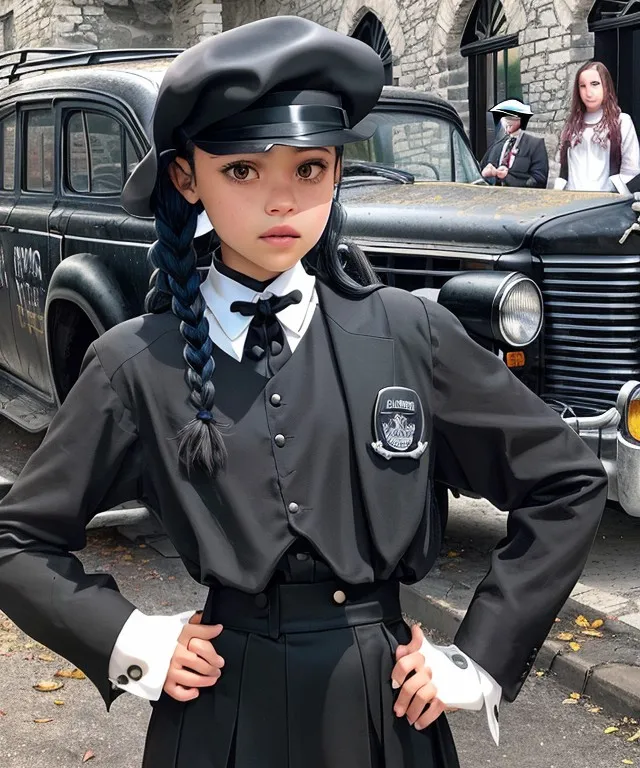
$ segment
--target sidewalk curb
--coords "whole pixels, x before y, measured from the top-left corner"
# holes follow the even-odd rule
[[[591,697],[597,704],[607,708],[613,715],[636,717],[640,714],[640,665],[636,666],[618,663],[595,663],[587,657],[574,652],[568,653],[562,643],[548,638],[542,645],[534,667],[552,672],[561,683],[572,690]],[[402,585],[401,590],[401,602],[404,613],[420,622],[425,626],[453,639],[465,612],[444,599],[438,599],[422,593],[413,585]],[[580,604],[570,599],[566,607],[571,611]]]

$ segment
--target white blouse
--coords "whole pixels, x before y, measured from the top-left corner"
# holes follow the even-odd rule
[[[610,141],[604,147],[593,141],[594,129],[602,118],[604,112],[600,111],[584,115],[585,127],[581,143],[568,149],[568,179],[556,179],[555,189],[614,192],[616,188],[611,180],[610,165]],[[640,173],[640,146],[632,119],[627,113],[620,113],[621,140],[621,164],[619,173],[622,181],[627,182]]]

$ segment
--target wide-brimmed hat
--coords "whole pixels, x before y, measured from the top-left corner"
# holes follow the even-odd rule
[[[500,102],[489,110],[494,115],[497,121],[503,116],[514,117],[520,119],[522,128],[525,128],[533,113],[529,105],[517,99],[509,99]]]
[[[180,54],[167,68],[159,92],[153,118],[152,148],[129,177],[122,194],[122,204],[127,211],[136,216],[152,216],[160,157],[183,146],[186,138],[212,154],[230,154],[268,151],[274,144],[301,147],[337,146],[369,138],[376,130],[373,121],[365,119],[377,102],[384,82],[383,64],[377,53],[366,44],[299,17],[281,16],[250,23],[205,40]]]

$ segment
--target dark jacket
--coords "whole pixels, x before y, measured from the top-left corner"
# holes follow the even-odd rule
[[[516,156],[507,176],[499,182],[502,186],[521,187],[533,187],[546,188],[548,180],[549,170],[548,156],[544,140],[533,136],[525,131],[519,143]],[[497,168],[500,164],[500,156],[507,137],[490,148],[482,159],[482,168],[491,163]]]
[[[436,477],[448,485],[473,491],[510,513],[507,533],[494,552],[490,572],[478,587],[455,642],[498,681],[509,701],[517,694],[554,619],[581,574],[606,500],[606,476],[601,463],[559,416],[511,374],[503,362],[470,339],[454,316],[438,305],[393,288],[372,289],[365,297],[349,299],[318,283],[318,292],[343,386],[369,532],[382,574],[402,559],[418,581],[428,569],[434,536],[439,546],[440,528],[433,525],[430,474],[434,450]],[[242,548],[256,522],[253,509],[245,521],[240,514],[231,542],[212,512],[216,507],[216,481],[196,475],[189,480],[179,467],[175,434],[194,414],[184,376],[183,344],[177,319],[171,313],[139,317],[110,330],[90,347],[80,379],[55,417],[47,435],[0,506],[0,607],[25,631],[84,670],[109,704],[118,694],[108,682],[108,662],[116,640],[134,606],[120,594],[111,575],[86,575],[79,560],[70,553],[85,546],[85,525],[97,511],[137,497],[156,510],[192,577],[203,583],[222,582],[258,592],[261,583],[248,588],[249,576],[233,571],[233,549]],[[385,459],[372,450],[372,414],[379,390],[395,384],[417,390],[424,407],[429,449],[419,458]]]

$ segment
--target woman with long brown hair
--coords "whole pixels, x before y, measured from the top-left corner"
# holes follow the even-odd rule
[[[556,189],[595,191],[616,191],[612,177],[620,176],[624,183],[640,173],[640,148],[632,118],[620,110],[611,76],[605,65],[596,61],[590,61],[582,66],[575,75],[571,109],[561,136],[560,149],[560,174],[555,185]]]

